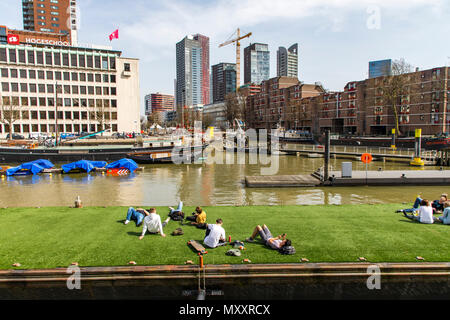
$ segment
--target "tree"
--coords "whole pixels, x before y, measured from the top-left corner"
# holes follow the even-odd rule
[[[108,119],[109,121],[109,111],[108,113],[105,109],[105,106],[103,105],[102,100],[97,100],[95,112],[94,110],[94,117],[95,121],[99,123],[100,128],[101,129],[97,131],[102,131],[107,129],[108,128],[104,126]],[[103,136],[103,131],[101,135]]]
[[[231,126],[235,119],[246,121],[248,116],[247,111],[246,104],[246,97],[238,92],[239,93],[230,93],[225,96],[225,117]]]
[[[13,128],[13,124],[20,119],[20,112],[19,97],[0,97],[1,114],[0,115],[0,122],[4,123],[9,129],[9,136],[11,140],[12,138]]]
[[[401,134],[399,127],[399,108],[401,105],[401,99],[405,92],[405,88],[408,83],[407,77],[406,79],[405,74],[412,72],[412,66],[403,59],[393,61],[391,68],[391,70],[386,70],[386,75],[383,79],[383,83],[382,94],[385,105],[391,109],[394,114],[395,127],[397,135],[400,136]]]

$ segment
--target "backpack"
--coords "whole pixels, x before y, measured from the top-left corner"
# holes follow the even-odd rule
[[[296,252],[294,247],[292,246],[283,246],[283,247],[279,249],[280,254],[289,255],[295,254]]]
[[[184,213],[180,211],[176,211],[172,213],[169,213],[169,217],[174,221],[183,221],[184,217]]]

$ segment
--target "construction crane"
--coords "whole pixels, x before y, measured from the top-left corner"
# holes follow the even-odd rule
[[[237,31],[237,35],[236,38],[230,40],[223,43],[219,45],[219,48],[228,45],[232,43],[236,43],[236,92],[237,92],[240,86],[240,40],[251,36],[252,34],[251,32],[245,35],[241,36],[240,34],[240,30],[238,27]]]

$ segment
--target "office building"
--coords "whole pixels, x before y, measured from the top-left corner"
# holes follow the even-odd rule
[[[178,115],[182,114],[182,108],[190,108],[201,105],[208,104],[210,95],[209,88],[210,84],[209,67],[209,37],[198,34],[196,35],[189,35],[176,44],[176,98]]]
[[[109,127],[114,132],[140,132],[140,115],[139,60],[123,57],[120,51],[101,49],[55,46],[36,44],[0,44],[0,103],[4,106],[12,105],[20,110],[20,114],[13,125],[13,132],[27,136],[31,133],[62,133],[96,132]],[[0,136],[5,136],[9,131],[8,125],[3,122],[0,126]],[[38,42],[43,44],[43,38]]]
[[[44,32],[68,35],[71,43],[75,46],[77,45],[77,15],[76,0],[22,0],[22,5],[24,29],[28,31]]]
[[[244,84],[251,83],[259,85],[264,81],[270,79],[270,53],[267,44],[255,43],[244,48]]]
[[[154,93],[156,94],[150,94],[145,96],[146,108],[146,115],[153,114],[151,113],[158,112],[173,111],[174,109],[174,96],[172,95],[163,94],[159,93]]]
[[[232,63],[219,63],[219,64],[212,66],[212,85],[213,99],[213,103],[224,101],[227,94],[231,93],[236,91],[236,64]]]
[[[386,60],[370,61],[369,64],[369,79],[383,76],[387,76],[392,74],[392,62],[391,58]]]
[[[298,44],[296,43],[287,49],[284,47],[279,47],[277,54],[277,76],[282,76],[293,77],[298,78]]]

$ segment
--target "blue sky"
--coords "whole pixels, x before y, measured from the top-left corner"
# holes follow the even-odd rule
[[[239,26],[243,32],[253,32],[252,38],[242,41],[243,48],[251,42],[268,43],[271,54],[271,76],[276,76],[276,51],[279,46],[289,47],[293,43],[299,43],[299,79],[308,83],[319,81],[329,90],[341,90],[347,82],[366,78],[368,73],[368,61],[389,58],[395,59],[403,58],[415,67],[423,69],[450,64],[450,42],[448,36],[450,32],[450,3],[445,0],[381,0],[377,1],[357,0],[213,0],[136,0],[130,1],[120,0],[78,0],[80,19],[79,42],[103,45],[112,45],[114,49],[121,50],[126,57],[140,58],[141,95],[156,92],[173,94],[173,81],[175,77],[175,44],[188,34],[200,33],[210,37],[210,65],[222,62],[235,62],[235,46],[218,48],[219,44],[227,40]],[[22,19],[21,0],[0,0],[0,25],[21,29],[23,25]],[[121,38],[110,43],[108,35],[118,27]]]

